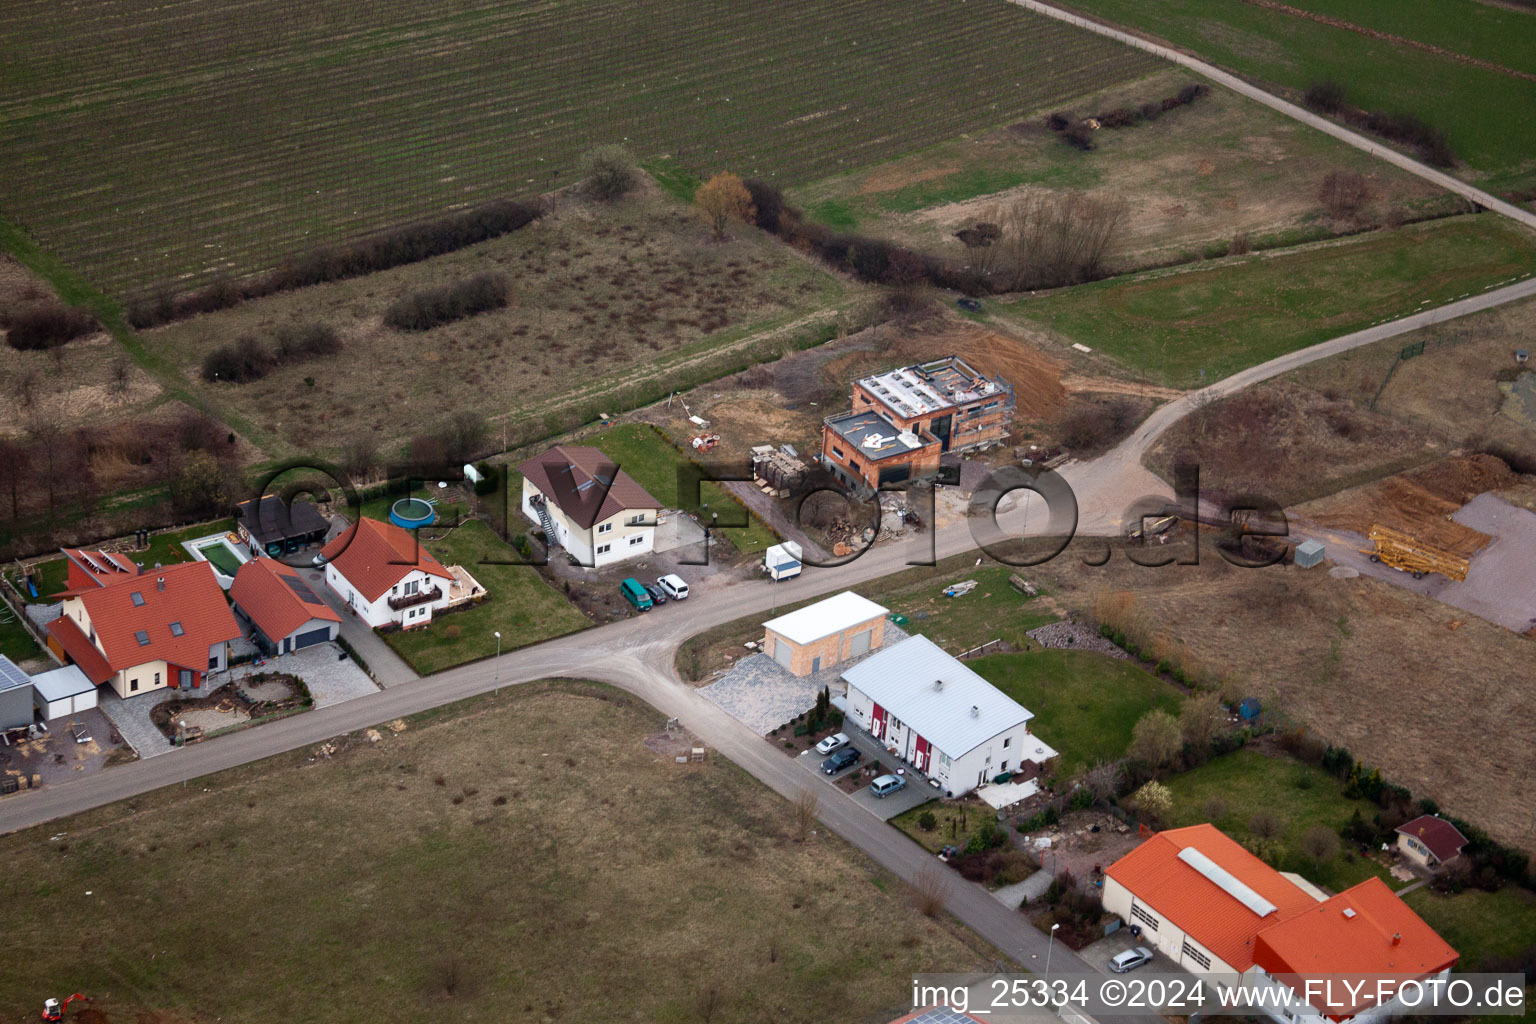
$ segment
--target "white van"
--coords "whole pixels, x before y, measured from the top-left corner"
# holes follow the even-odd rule
[[[679,576],[675,574],[667,574],[658,578],[657,583],[671,600],[681,600],[687,598],[689,594],[688,584]]]
[[[782,544],[770,546],[764,554],[763,570],[775,581],[791,578],[799,575],[802,570],[802,549],[798,543],[787,541]]]

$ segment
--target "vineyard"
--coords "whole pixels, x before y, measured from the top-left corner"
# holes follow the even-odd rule
[[[15,0],[7,6],[7,62],[0,72],[0,172],[3,213],[100,287],[121,296],[163,280],[190,286],[222,273],[249,274],[322,241],[348,237],[499,196],[538,194],[571,183],[578,154],[595,144],[624,141],[644,160],[668,159],[693,173],[725,168],[795,184],[887,159],[975,129],[1003,124],[1065,99],[1153,71],[1153,58],[997,0],[787,0],[771,7],[683,0],[589,0],[563,5],[501,0],[425,5],[403,0],[359,4],[259,0],[237,5],[85,0],[64,19],[49,0]]]

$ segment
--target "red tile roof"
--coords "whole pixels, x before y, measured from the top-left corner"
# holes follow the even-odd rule
[[[93,684],[101,684],[116,674],[114,670],[73,620],[65,614],[49,622],[47,628],[50,635],[64,652],[80,669]]]
[[[416,569],[452,582],[453,577],[424,546],[419,545],[413,533],[393,524],[363,518],[323,548],[321,554],[369,602],[375,601]]]
[[[1162,915],[1238,972],[1254,964],[1254,939],[1261,929],[1315,906],[1314,898],[1213,826],[1204,824],[1160,832],[1111,865],[1105,873],[1127,888],[1147,909]],[[1193,847],[1275,907],[1263,917],[1178,856],[1187,847]]]
[[[1395,832],[1417,839],[1439,860],[1443,862],[1458,856],[1469,840],[1454,825],[1435,815],[1423,815],[1398,827]]]
[[[1255,961],[1271,974],[1296,974],[1313,977],[1325,974],[1431,976],[1455,964],[1459,955],[1378,877],[1373,877],[1262,931],[1257,938]],[[1333,1015],[1336,1020],[1351,1014]]]
[[[659,510],[662,505],[598,448],[585,446],[557,446],[519,466],[517,470],[577,525],[587,528],[628,509]]]
[[[87,589],[108,586],[125,578],[139,574],[141,570],[131,558],[120,553],[97,550],[62,548],[62,553],[69,561],[67,577],[68,589],[54,596],[60,597],[73,595]]]
[[[276,642],[313,620],[318,619],[330,622],[340,622],[340,617],[293,568],[271,558],[259,557],[246,562],[238,570],[230,590],[231,599],[271,641]]]
[[[201,672],[207,670],[210,646],[238,638],[241,634],[210,564],[202,560],[167,566],[136,577],[126,576],[110,585],[78,594],[96,634],[96,644],[113,672],[158,660]],[[146,642],[140,643],[138,633],[143,632]]]

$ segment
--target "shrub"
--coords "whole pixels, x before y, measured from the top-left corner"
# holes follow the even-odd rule
[[[202,373],[205,380],[213,381],[218,380],[239,383],[258,379],[266,374],[275,363],[270,352],[254,335],[239,336],[233,344],[209,352],[203,360]]]
[[[510,288],[505,277],[499,274],[483,273],[456,283],[413,293],[392,304],[384,314],[384,323],[399,330],[425,331],[450,322],[506,306],[510,298]]]
[[[1187,105],[1192,103],[1209,92],[1209,87],[1203,84],[1196,84],[1192,83],[1181,88],[1176,95],[1178,105]]]
[[[1138,111],[1142,119],[1148,121],[1155,121],[1160,117],[1163,110],[1162,104],[1156,101],[1151,101],[1141,105]]]
[[[317,322],[303,325],[281,327],[274,335],[272,353],[276,360],[283,363],[300,361],[320,356],[335,354],[342,350],[342,342],[336,331],[329,325]]]
[[[1050,114],[1045,118],[1045,125],[1050,131],[1063,132],[1073,124],[1075,120],[1071,114],[1063,111],[1058,111]]]
[[[639,171],[637,163],[628,149],[620,145],[603,145],[588,151],[581,156],[579,166],[582,192],[590,197],[607,202],[616,200],[633,191],[639,180]]]
[[[1107,624],[1100,624],[1099,629],[1100,635],[1107,638],[1111,637],[1114,633],[1113,628]]]
[[[1073,147],[1082,151],[1090,151],[1097,147],[1093,137],[1093,130],[1084,122],[1078,122],[1061,133],[1062,137]]]
[[[1326,79],[1314,83],[1307,88],[1304,95],[1304,103],[1311,109],[1325,113],[1336,113],[1343,106],[1347,90],[1342,84],[1332,79]]]
[[[933,831],[937,824],[937,819],[932,811],[925,811],[917,818],[917,825],[922,831],[929,832]]]
[[[1075,790],[1068,804],[1068,809],[1072,811],[1079,811],[1086,810],[1093,806],[1095,799],[1093,791],[1085,786]]]
[[[786,205],[782,190],[774,185],[759,179],[744,179],[743,184],[750,196],[755,215],[755,223],[760,228],[774,234],[779,233]]]
[[[1359,216],[1371,197],[1371,191],[1364,175],[1357,171],[1344,171],[1334,170],[1325,175],[1319,187],[1318,198],[1328,216],[1336,220],[1351,219]]]
[[[1133,109],[1126,107],[1112,109],[1099,115],[1098,119],[1102,127],[1109,128],[1119,128],[1133,126],[1138,121],[1138,113]]]
[[[100,330],[100,325],[92,315],[84,310],[67,307],[51,301],[24,306],[5,318],[8,345],[17,350],[41,350],[59,347],[74,339]]]

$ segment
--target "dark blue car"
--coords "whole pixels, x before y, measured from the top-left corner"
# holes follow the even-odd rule
[[[825,774],[833,775],[857,763],[861,756],[859,750],[849,747],[845,747],[824,760],[821,765],[821,769]]]

